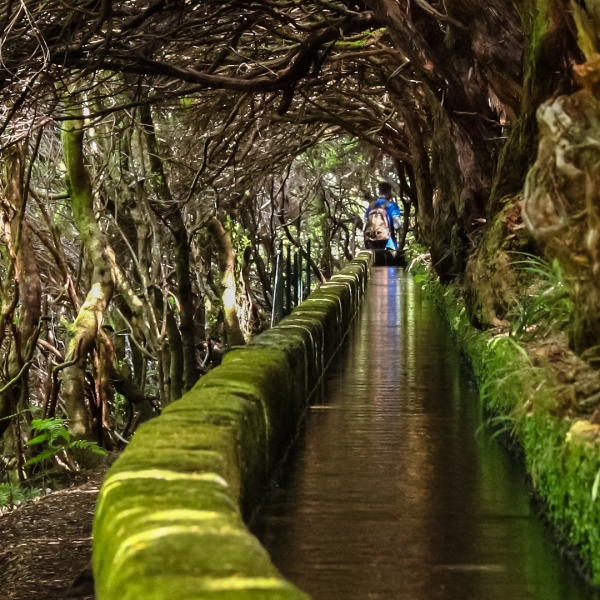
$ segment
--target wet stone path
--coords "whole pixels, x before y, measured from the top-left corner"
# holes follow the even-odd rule
[[[528,496],[522,468],[481,426],[476,392],[469,381],[448,330],[432,304],[407,275],[395,268],[376,268],[373,272],[363,310],[347,338],[347,343],[328,371],[321,399],[311,406],[300,436],[284,468],[284,474],[255,521],[254,529],[282,573],[316,600],[522,600],[587,600],[593,596],[568,565],[564,565],[546,527],[538,518]]]

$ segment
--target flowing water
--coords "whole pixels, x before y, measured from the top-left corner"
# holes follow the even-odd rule
[[[392,268],[374,268],[363,310],[326,375],[322,395],[309,409],[308,416],[276,487],[252,526],[282,573],[316,600],[521,600],[588,600],[594,596],[561,559],[548,530],[536,515],[528,495],[523,469],[481,426],[477,395],[462,367],[456,346],[432,303],[403,271]]]

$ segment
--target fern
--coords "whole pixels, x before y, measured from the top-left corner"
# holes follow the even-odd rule
[[[71,437],[66,424],[66,420],[57,418],[51,418],[47,419],[32,420],[32,429],[40,433],[26,443],[30,446],[42,444],[46,446],[35,456],[29,459],[25,464],[28,465],[33,465],[41,463],[54,457],[62,451],[67,451],[75,449],[87,451],[100,455],[106,455],[106,452],[95,442],[80,440],[71,441]]]
[[[59,452],[65,448],[62,447],[54,447],[45,449],[40,452],[35,456],[26,461],[25,465],[32,465],[40,463],[52,458]]]
[[[69,449],[77,448],[78,449],[86,450],[99,455],[106,455],[106,452],[95,442],[83,440],[78,440],[69,444]]]

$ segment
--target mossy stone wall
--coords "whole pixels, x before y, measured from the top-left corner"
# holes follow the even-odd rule
[[[194,388],[164,410],[161,416],[142,425],[107,475],[101,489],[94,522],[93,561],[97,600],[150,600],[249,599],[280,600],[307,599],[306,595],[282,578],[258,541],[249,532],[242,519],[255,507],[278,462],[290,444],[309,397],[340,344],[360,305],[373,257],[366,251],[296,308],[292,314],[242,348],[226,353],[222,365],[201,378]]]

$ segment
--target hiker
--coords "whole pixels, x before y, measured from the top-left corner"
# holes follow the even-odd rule
[[[395,231],[401,228],[401,212],[397,203],[392,200],[392,186],[387,182],[380,182],[378,185],[378,198],[368,206],[365,216],[365,224],[364,233],[365,247],[368,249],[382,249],[397,250],[397,245]]]

